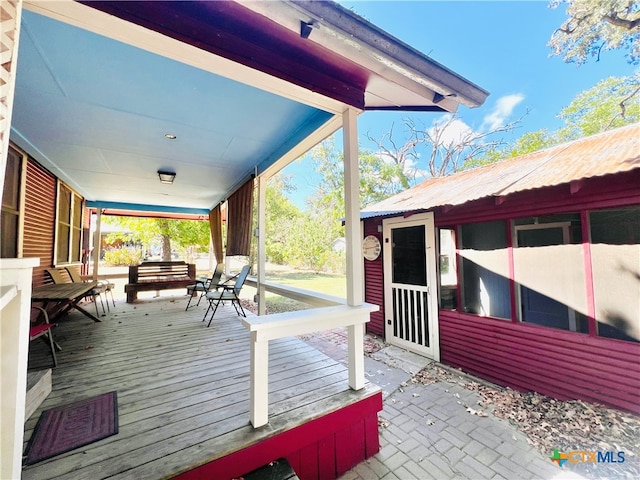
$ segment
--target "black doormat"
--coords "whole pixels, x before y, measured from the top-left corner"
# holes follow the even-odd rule
[[[50,409],[43,412],[40,417],[25,451],[26,459],[25,464],[30,465],[77,448],[100,440],[118,433],[117,393],[113,391],[108,393],[86,399]]]

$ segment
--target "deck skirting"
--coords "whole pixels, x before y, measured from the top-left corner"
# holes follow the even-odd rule
[[[239,477],[279,458],[286,458],[301,480],[335,479],[362,461],[378,453],[380,448],[378,430],[378,412],[382,410],[382,393],[378,390],[375,394],[292,429],[284,431],[248,447],[174,477],[179,480],[230,479]]]

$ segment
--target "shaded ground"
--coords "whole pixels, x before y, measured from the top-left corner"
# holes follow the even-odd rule
[[[565,465],[560,472],[575,473],[589,479],[640,479],[640,416],[599,405],[581,401],[560,401],[533,392],[522,393],[488,383],[433,361],[400,385],[396,393],[410,392],[413,397],[421,395],[420,390],[436,384],[472,417],[496,417],[506,421],[523,434],[527,442],[552,464],[550,458],[554,450],[564,453],[575,452],[612,452],[612,458],[619,460],[617,452],[624,452],[625,461],[621,463],[577,463]],[[333,358],[343,362],[346,358],[346,332],[343,328],[300,337]],[[378,336],[366,334],[365,339],[365,355],[384,361],[384,355],[380,355],[388,345]],[[383,414],[380,420],[380,430],[386,430],[394,424],[394,419],[387,420]],[[424,418],[427,423],[440,421],[425,409]],[[477,393],[477,397],[460,396],[460,388]],[[478,398],[477,403],[469,402],[468,398]],[[368,478],[361,475],[353,478]],[[539,472],[539,478],[545,477]]]
[[[424,385],[439,382],[460,385],[466,389],[476,391],[481,398],[477,405],[466,406],[468,413],[481,416],[492,415],[506,420],[527,436],[527,441],[545,455],[556,450],[563,453],[576,452],[611,452],[616,463],[607,464],[590,462],[582,462],[571,465],[571,470],[591,479],[620,478],[640,479],[640,416],[601,405],[580,401],[561,401],[533,392],[521,393],[508,388],[502,388],[488,383],[475,381],[470,377],[434,363],[419,372],[411,381]],[[617,456],[617,452],[624,452],[624,463]],[[590,456],[585,453],[584,457],[587,461]]]

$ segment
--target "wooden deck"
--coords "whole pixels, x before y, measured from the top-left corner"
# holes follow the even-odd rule
[[[205,309],[203,304],[185,313],[186,296],[144,300],[128,305],[122,301],[98,324],[77,313],[72,313],[55,328],[55,338],[64,351],[58,353],[59,365],[53,372],[53,391],[25,424],[25,445],[29,438],[42,410],[114,390],[118,392],[119,434],[23,469],[23,479],[169,478],[268,440],[297,427],[379,394],[379,388],[370,384],[358,392],[348,389],[346,368],[295,337],[271,342],[269,361],[269,426],[254,430],[249,424],[249,335],[230,305],[219,310],[209,329],[201,320]],[[51,359],[43,342],[32,342],[29,368],[48,367]],[[247,465],[238,475],[252,470],[256,466]]]

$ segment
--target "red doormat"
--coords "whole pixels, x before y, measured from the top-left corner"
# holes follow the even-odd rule
[[[117,392],[114,391],[44,411],[41,415],[25,451],[26,459],[26,465],[30,465],[116,434],[118,434]]]

